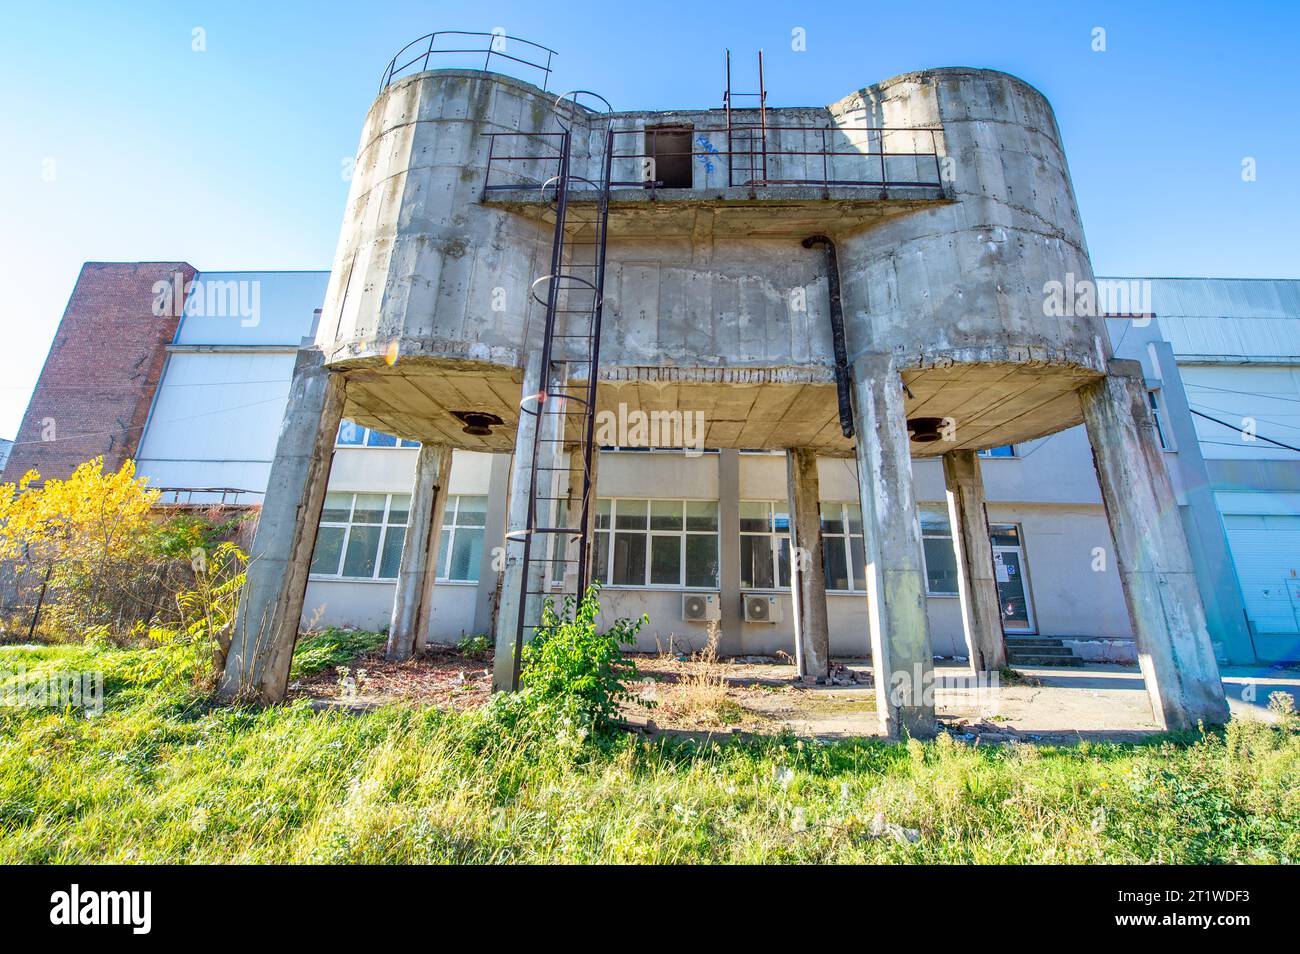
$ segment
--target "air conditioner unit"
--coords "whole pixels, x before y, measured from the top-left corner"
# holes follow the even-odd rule
[[[707,593],[685,593],[682,598],[682,620],[703,622],[720,620],[720,602],[717,594]]]
[[[777,595],[745,594],[743,598],[745,621],[755,623],[776,623],[781,621],[783,616],[781,603]]]

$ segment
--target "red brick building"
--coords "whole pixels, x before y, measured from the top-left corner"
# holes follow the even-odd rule
[[[60,323],[2,475],[4,481],[15,482],[33,468],[44,477],[65,478],[83,461],[102,454],[106,470],[115,470],[136,453],[165,361],[166,347],[176,333],[181,308],[166,294],[158,308],[160,283],[179,288],[193,279],[196,270],[185,262],[87,263],[83,266]]]

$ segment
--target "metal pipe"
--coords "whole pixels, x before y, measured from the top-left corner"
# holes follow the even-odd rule
[[[840,424],[843,435],[847,438],[855,437],[852,411],[850,371],[845,339],[836,248],[834,243],[827,235],[817,234],[802,240],[803,247],[810,249],[820,245],[825,249],[833,349],[835,362],[834,368]]]

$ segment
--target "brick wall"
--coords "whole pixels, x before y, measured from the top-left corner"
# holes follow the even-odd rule
[[[164,362],[166,345],[173,339],[179,320],[174,309],[160,318],[154,314],[155,282],[172,282],[177,272],[188,283],[196,273],[193,267],[183,262],[110,263],[88,262],[83,266],[56,333],[3,474],[3,480],[15,482],[31,468],[45,477],[67,477],[81,462],[103,454],[106,470],[115,470],[136,453]]]

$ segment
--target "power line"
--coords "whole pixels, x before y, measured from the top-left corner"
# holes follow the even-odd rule
[[[1242,433],[1241,427],[1223,421],[1206,414],[1193,408],[1189,407],[1190,413],[1206,419],[1237,432]],[[1255,435],[1256,439],[1290,450],[1300,453],[1300,448],[1277,441],[1257,433]]]

